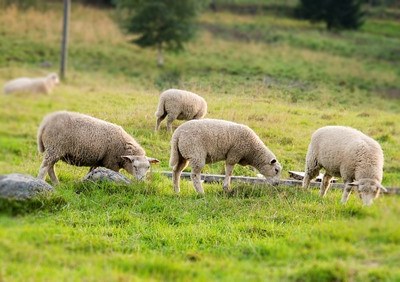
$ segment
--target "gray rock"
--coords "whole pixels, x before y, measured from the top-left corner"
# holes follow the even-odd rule
[[[109,169],[102,167],[98,167],[87,174],[83,179],[83,181],[95,181],[93,182],[102,181],[108,181],[122,183],[130,184],[131,180],[119,173]]]
[[[18,199],[23,200],[32,198],[40,194],[49,193],[54,191],[54,188],[46,182],[29,175],[22,174],[16,173],[12,173],[14,174],[0,175],[0,198],[7,198]]]

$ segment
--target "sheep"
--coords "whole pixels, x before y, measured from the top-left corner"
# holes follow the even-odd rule
[[[230,182],[233,169],[236,164],[245,165],[249,165],[255,168],[266,177],[278,177],[282,168],[275,156],[264,144],[252,129],[245,125],[223,120],[213,119],[200,119],[186,122],[178,127],[172,135],[171,144],[170,165],[173,169],[173,186],[176,193],[180,193],[180,175],[190,162],[192,168],[191,177],[195,190],[200,194],[205,194],[200,179],[200,173],[205,164],[212,163],[225,160],[225,176],[222,189],[226,192],[230,192]]]
[[[40,93],[49,94],[55,86],[57,84],[60,82],[57,73],[51,73],[45,77],[35,78],[27,78],[25,77],[12,80],[6,83],[4,87],[4,94],[8,94],[16,92],[21,92]]]
[[[157,110],[155,114],[157,118],[156,124],[155,131],[159,130],[161,121],[168,115],[167,122],[167,130],[172,132],[172,122],[176,119],[180,120],[184,120],[201,119],[206,115],[207,111],[207,104],[205,100],[200,96],[194,93],[187,91],[175,89],[169,89],[160,94],[160,96]]]
[[[39,152],[43,154],[43,161],[39,170],[38,178],[44,180],[47,172],[51,179],[54,184],[59,183],[54,170],[55,163],[61,160],[69,164],[79,166],[89,166],[91,171],[97,167],[102,166],[117,172],[122,168],[140,180],[144,178],[150,166],[150,163],[159,163],[158,159],[146,157],[144,149],[121,127],[111,123],[86,115],[78,113],[65,111],[60,111],[49,114],[44,118],[39,127],[37,136],[38,148]]]
[[[356,189],[365,206],[373,203],[373,199],[378,197],[380,190],[387,191],[381,184],[383,173],[383,165],[384,161],[383,154],[381,147],[377,142],[363,133],[353,128],[341,126],[325,126],[315,131],[311,138],[306,157],[305,175],[302,186],[303,188],[307,188],[311,180],[318,175],[321,168],[325,169],[325,173],[321,182],[320,189],[320,194],[323,198],[329,189],[330,181],[333,176],[340,177],[344,180],[345,185],[342,196],[341,203],[346,203],[352,190]]]

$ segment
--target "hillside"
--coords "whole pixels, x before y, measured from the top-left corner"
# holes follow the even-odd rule
[[[156,51],[137,47],[129,42],[133,38],[121,32],[114,20],[114,11],[75,4],[72,8],[67,79],[49,95],[0,95],[0,175],[15,172],[37,175],[42,156],[37,152],[36,129],[45,114],[63,109],[85,113],[119,124],[136,138],[150,156],[160,159],[162,164],[153,167],[148,181],[125,187],[114,185],[85,185],[78,182],[89,170],[58,163],[56,167],[61,183],[53,196],[26,203],[0,200],[0,281],[86,280],[90,281],[193,280],[387,281],[399,281],[400,238],[398,217],[400,200],[395,196],[383,196],[370,208],[363,207],[360,200],[353,194],[347,206],[339,205],[340,191],[330,191],[325,199],[320,198],[317,191],[306,191],[291,187],[266,187],[235,184],[236,193],[232,198],[222,194],[221,184],[205,184],[206,197],[197,197],[190,181],[182,181],[181,196],[174,195],[171,181],[158,172],[168,169],[170,134],[165,131],[165,122],[160,133],[154,133],[156,107],[160,91],[171,87],[182,88],[201,94],[208,101],[210,118],[220,118],[248,124],[275,154],[284,167],[283,178],[288,178],[287,170],[303,170],[306,151],[312,132],[323,125],[347,125],[359,129],[377,140],[385,151],[384,186],[400,187],[400,74],[400,34],[399,9],[382,10],[372,9],[365,25],[358,31],[327,32],[323,25],[295,19],[280,10],[248,9],[238,11],[228,5],[214,12],[208,10],[200,16],[197,35],[184,52],[167,54],[165,68],[156,68]],[[55,3],[44,9],[21,10],[13,6],[0,10],[0,84],[19,76],[42,76],[58,69],[61,31],[62,5]],[[224,173],[223,162],[204,167],[203,173]],[[235,166],[234,174],[253,176],[258,172],[248,167]]]

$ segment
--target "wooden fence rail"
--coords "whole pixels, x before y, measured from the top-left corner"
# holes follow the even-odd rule
[[[282,185],[285,186],[301,186],[303,182],[299,180],[285,179],[281,179],[274,182],[268,179],[257,177],[232,176],[232,181],[256,184],[262,184],[270,186]],[[201,174],[201,179],[206,183],[223,182],[225,175],[205,174]],[[387,194],[400,194],[400,188],[392,187],[386,189],[388,190]],[[331,183],[331,188],[336,189],[343,189],[345,184],[341,183]],[[182,172],[181,178],[190,179],[191,173],[187,172]],[[311,182],[309,187],[319,188],[321,182]],[[164,171],[160,174],[162,174],[168,177],[172,178],[172,172]]]

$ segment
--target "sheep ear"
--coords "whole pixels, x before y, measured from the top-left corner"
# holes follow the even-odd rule
[[[350,186],[358,186],[359,184],[359,182],[357,181],[355,181],[347,184]]]
[[[277,160],[276,159],[272,159],[270,162],[270,164],[273,164],[277,162]]]
[[[158,159],[149,157],[146,157],[149,162],[153,164],[160,163],[160,161]]]
[[[132,162],[134,161],[134,156],[130,155],[124,155],[126,156],[121,156],[122,159]]]
[[[387,193],[388,191],[384,186],[380,185],[380,189]]]

